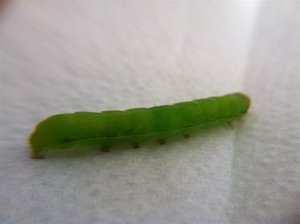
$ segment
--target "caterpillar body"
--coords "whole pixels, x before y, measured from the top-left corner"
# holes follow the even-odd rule
[[[250,105],[250,98],[242,93],[233,93],[228,95],[203,99],[198,99],[191,101],[178,103],[171,105],[165,105],[148,108],[136,108],[123,111],[83,112],[68,113],[53,115],[42,121],[37,125],[29,138],[29,142],[31,149],[31,158],[43,158],[48,151],[52,149],[57,149],[62,150],[76,146],[83,146],[93,145],[101,147],[104,151],[109,149],[112,146],[124,142],[130,142],[135,147],[139,147],[140,143],[150,139],[158,139],[161,144],[165,143],[165,139],[172,135],[180,134],[188,137],[190,133],[196,130],[214,126],[230,122],[239,118],[247,112]]]

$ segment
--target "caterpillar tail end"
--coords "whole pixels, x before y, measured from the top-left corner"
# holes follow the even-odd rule
[[[246,110],[247,112],[251,104],[251,100],[250,97],[243,93],[239,92],[236,93],[236,94],[243,98],[245,100],[246,104]]]

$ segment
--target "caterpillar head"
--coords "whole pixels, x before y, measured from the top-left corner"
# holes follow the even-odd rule
[[[74,117],[73,114],[59,114],[57,115],[53,115],[42,121],[37,125],[32,133],[29,138],[29,142],[31,149],[31,158],[43,158],[43,152],[47,149],[51,148],[52,149],[61,148],[68,144],[70,144],[75,141],[90,135],[87,132],[85,123],[87,119],[79,119]]]

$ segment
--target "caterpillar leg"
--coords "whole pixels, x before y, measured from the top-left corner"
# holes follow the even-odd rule
[[[40,155],[31,155],[31,159],[44,159],[44,156]]]
[[[191,137],[190,134],[183,134],[183,137],[186,139]]]
[[[108,146],[101,146],[100,151],[103,152],[109,152],[110,151],[110,147]]]
[[[33,159],[44,159],[44,155],[43,157],[42,153],[37,152],[33,150],[31,150],[30,153],[30,158]]]
[[[230,128],[233,129],[234,129],[234,125],[233,121],[231,121],[227,123]]]
[[[164,139],[159,139],[158,142],[159,140],[159,144],[162,144],[160,145],[165,144],[166,144],[166,140]]]
[[[132,143],[132,147],[136,149],[140,148],[140,144],[138,143]]]

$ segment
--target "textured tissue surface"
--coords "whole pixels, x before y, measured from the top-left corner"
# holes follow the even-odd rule
[[[1,131],[0,154],[0,224],[71,223],[246,223],[294,224],[300,223],[300,139],[299,64],[299,5],[296,1],[286,2],[236,2],[232,1],[216,2],[153,2],[51,1],[22,1],[13,3],[5,8],[1,23]],[[29,160],[26,139],[35,123],[54,113],[81,111],[98,111],[110,109],[125,109],[133,107],[145,107],[228,93],[241,90],[251,96],[252,104],[249,114],[232,129],[226,126],[212,129],[186,140],[175,139],[162,146],[152,143],[146,144],[139,150],[127,148],[113,150],[109,153],[94,153],[69,157],[50,157],[44,160]]]

